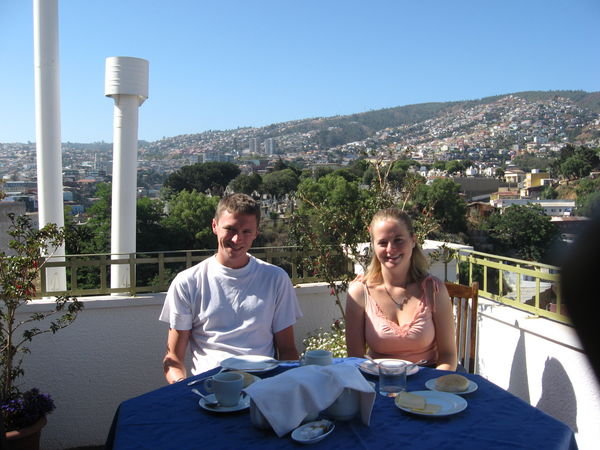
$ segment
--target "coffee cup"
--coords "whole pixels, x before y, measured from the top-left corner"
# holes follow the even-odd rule
[[[337,420],[345,421],[353,419],[358,414],[360,407],[360,393],[356,390],[348,388],[344,388],[344,389],[338,398],[324,411],[325,415]]]
[[[333,356],[331,351],[320,349],[315,350],[310,350],[306,351],[301,359],[301,365],[319,365],[324,366],[333,364]]]
[[[213,393],[221,406],[236,406],[239,402],[241,393],[243,386],[243,377],[240,373],[224,372],[213,376],[204,381],[204,386],[207,391]]]

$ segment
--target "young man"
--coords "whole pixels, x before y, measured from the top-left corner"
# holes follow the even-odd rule
[[[161,315],[160,320],[169,323],[167,350],[163,363],[166,380],[170,383],[179,381],[187,376],[184,361],[186,349],[190,345],[193,358],[192,374],[201,373],[219,365],[221,361],[233,355],[254,354],[277,357],[281,359],[298,359],[298,354],[294,341],[293,324],[302,316],[292,284],[287,274],[280,268],[255,258],[247,253],[257,236],[260,219],[260,205],[249,196],[242,194],[234,194],[223,198],[219,203],[212,224],[212,229],[218,239],[218,249],[215,255],[178,274],[169,288]]]

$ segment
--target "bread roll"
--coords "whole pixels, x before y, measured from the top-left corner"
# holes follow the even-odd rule
[[[469,381],[466,377],[456,374],[451,374],[443,376],[436,379],[435,386],[437,390],[448,392],[459,392],[467,390],[469,386]]]

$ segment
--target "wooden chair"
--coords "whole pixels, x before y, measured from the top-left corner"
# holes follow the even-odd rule
[[[474,373],[476,364],[477,324],[478,292],[478,284],[476,281],[470,286],[446,282],[445,284],[452,302],[456,327],[456,339],[458,363],[469,373]]]

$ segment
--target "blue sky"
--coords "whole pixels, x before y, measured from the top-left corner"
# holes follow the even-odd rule
[[[149,140],[208,130],[266,125],[289,120],[347,114],[416,103],[471,99],[526,90],[577,89],[600,92],[600,0],[426,0],[418,1],[396,0],[59,0],[62,142],[112,142],[112,100],[103,96],[105,58],[111,56],[133,56],[150,60],[149,98],[140,109],[139,138]],[[0,0],[0,142],[35,141],[33,74],[32,0]]]

